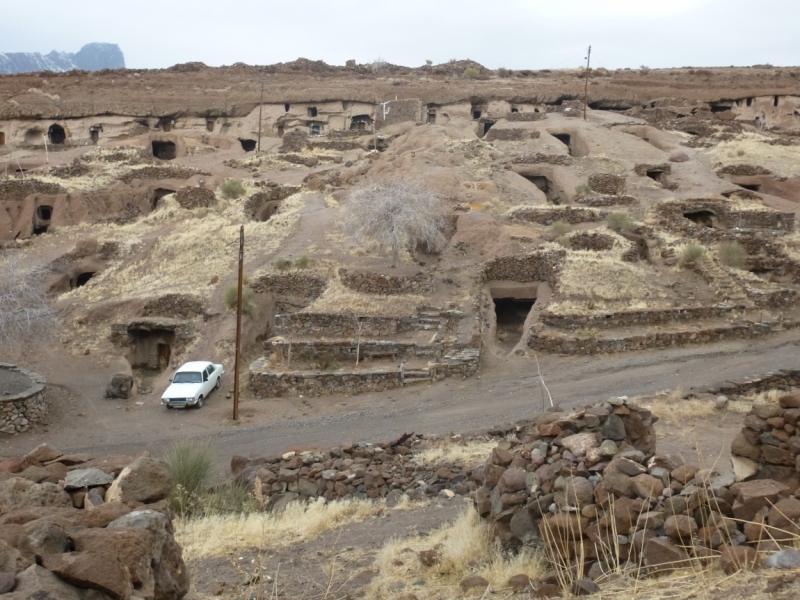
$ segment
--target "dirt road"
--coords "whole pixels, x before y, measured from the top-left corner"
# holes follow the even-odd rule
[[[67,452],[134,453],[146,449],[160,453],[171,440],[192,436],[207,436],[212,438],[222,474],[232,454],[257,456],[277,453],[295,447],[330,446],[346,441],[371,441],[388,439],[413,431],[430,435],[470,431],[529,417],[542,409],[542,393],[534,359],[508,359],[489,356],[480,377],[349,397],[343,396],[265,400],[245,399],[241,406],[242,419],[236,424],[230,418],[230,403],[219,391],[202,410],[166,411],[154,397],[130,400],[126,403],[101,399],[100,377],[85,377],[86,385],[67,384],[65,389],[72,394],[68,404],[56,408],[48,430],[29,433],[5,441],[2,454],[25,452],[44,440]],[[685,391],[781,369],[800,367],[800,331],[787,331],[763,340],[734,342],[696,347],[592,357],[539,356],[541,370],[555,401],[566,408],[618,395],[636,396],[681,387]],[[47,373],[52,384],[64,384],[65,373]]]

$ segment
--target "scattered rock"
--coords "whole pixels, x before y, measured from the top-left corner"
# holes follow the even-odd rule
[[[462,591],[466,592],[474,588],[485,589],[489,586],[489,581],[481,576],[475,575],[471,575],[461,580],[460,584],[459,584]]]

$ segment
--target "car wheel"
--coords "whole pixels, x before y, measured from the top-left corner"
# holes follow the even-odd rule
[[[196,408],[202,408],[203,404],[203,396],[201,395],[198,399],[195,405]]]
[[[221,377],[218,377],[215,384],[215,388],[213,389],[217,390],[220,388],[221,384]]]
[[[165,404],[166,409],[172,409],[173,407],[169,404]]]

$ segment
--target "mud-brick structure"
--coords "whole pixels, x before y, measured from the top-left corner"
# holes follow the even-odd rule
[[[47,413],[47,404],[44,397],[46,381],[43,376],[11,364],[0,363],[0,380],[3,384],[0,393],[0,432],[8,434],[14,434],[26,431],[35,424],[41,422]]]

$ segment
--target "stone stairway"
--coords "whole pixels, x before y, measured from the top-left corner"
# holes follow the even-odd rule
[[[705,253],[696,263],[696,267],[698,271],[709,284],[716,294],[724,301],[738,305],[749,307],[755,307],[754,303],[749,297],[742,285],[722,268],[715,258],[709,256]]]

